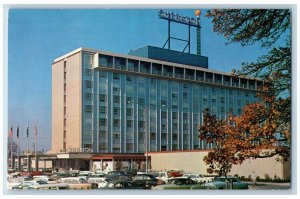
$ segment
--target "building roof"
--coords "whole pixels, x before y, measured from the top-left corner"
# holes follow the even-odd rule
[[[54,59],[53,63],[63,60],[66,58],[82,51],[92,53],[104,54],[104,55],[120,57],[125,58],[138,60],[147,62],[151,62],[166,65],[173,66],[181,68],[185,68],[194,70],[201,71],[223,75],[232,76],[232,74],[227,72],[218,71],[210,69],[194,66],[177,63],[170,62],[153,59],[124,54],[114,53],[106,51],[101,50],[97,50],[89,48],[80,47],[70,52],[55,59]],[[242,77],[242,78],[254,80],[258,80],[262,81],[258,78],[246,77]]]

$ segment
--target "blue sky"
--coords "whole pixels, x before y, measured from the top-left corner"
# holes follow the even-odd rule
[[[9,11],[8,28],[8,127],[13,126],[14,130],[14,139],[16,139],[16,127],[20,125],[20,142],[22,148],[26,148],[26,128],[28,121],[30,126],[30,147],[32,147],[34,122],[37,121],[38,135],[38,149],[50,150],[51,145],[51,65],[54,59],[79,47],[85,47],[125,54],[131,50],[148,45],[162,47],[167,39],[167,21],[158,18],[158,9],[137,9],[133,10],[125,9],[119,10],[101,9],[97,10],[37,9],[13,9]],[[209,69],[229,72],[234,68],[240,68],[242,61],[254,61],[261,55],[266,53],[266,49],[262,49],[257,45],[242,47],[238,44],[225,45],[226,39],[212,31],[211,19],[204,17],[204,9],[201,16],[202,55],[209,57]],[[171,23],[171,35],[185,39],[187,38],[187,26]],[[182,15],[194,17],[194,9],[186,10],[174,10],[166,9]],[[195,29],[193,28],[191,35],[191,52],[195,54]],[[185,43],[173,41],[171,48],[177,50],[182,50]]]

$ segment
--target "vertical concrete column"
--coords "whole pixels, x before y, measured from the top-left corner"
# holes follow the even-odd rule
[[[35,158],[35,170],[38,171],[39,171],[39,159],[37,155]]]
[[[89,160],[89,171],[93,171],[93,160],[91,160],[93,159]]]
[[[130,169],[133,169],[133,159],[131,157],[130,164]]]
[[[101,159],[101,169],[103,172],[103,159]]]
[[[10,168],[14,169],[15,167],[15,156],[13,154],[12,159],[12,167]]]
[[[18,157],[18,171],[21,171],[21,159],[22,159],[19,155]]]
[[[31,164],[31,157],[29,154],[27,157],[27,164],[28,170],[31,170],[32,166],[31,168],[32,165]]]

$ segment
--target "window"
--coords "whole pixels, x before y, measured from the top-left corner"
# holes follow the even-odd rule
[[[100,53],[99,58],[99,65],[101,66],[108,67],[112,67],[113,63],[113,57],[111,56],[105,55],[101,55]]]
[[[121,102],[120,101],[120,96],[113,96],[113,101],[117,103]]]
[[[131,80],[132,82],[133,78],[132,76],[128,76],[127,75],[126,80],[130,82]]]
[[[114,93],[118,93],[119,92],[119,88],[117,87],[113,87],[113,91]]]
[[[156,138],[156,134],[154,133],[150,133],[150,138],[151,140],[155,140]]]
[[[140,64],[140,72],[145,73],[150,73],[150,63],[149,62],[145,62],[141,61]]]
[[[188,98],[188,94],[189,93],[185,92],[183,94],[183,99],[187,99]]]
[[[114,108],[113,111],[114,116],[115,115],[119,115],[119,109],[118,108]]]
[[[221,101],[220,99],[221,103],[223,103],[225,102],[225,98],[223,97],[221,97]]]
[[[85,87],[88,88],[92,88],[92,81],[86,80],[85,81]]]
[[[237,100],[237,105],[239,105],[240,106],[242,102],[242,100],[240,99]]]
[[[161,114],[161,118],[166,118],[167,116],[167,112],[166,111],[162,111]]]
[[[106,120],[105,118],[100,118],[99,121],[99,125],[102,126],[106,126],[107,121]]]
[[[130,108],[126,108],[126,114],[127,116],[131,116],[132,114],[132,109]]]
[[[128,59],[128,69],[129,71],[133,71],[138,72],[139,71],[139,67],[138,64],[139,66],[139,61],[137,60]]]
[[[89,76],[92,75],[92,69],[86,69],[88,68],[84,69],[85,73],[85,75]]]
[[[104,130],[100,130],[99,133],[99,137],[104,138],[107,136],[107,132]]]
[[[99,77],[106,77],[106,74],[108,74],[104,71],[99,71]]]
[[[85,100],[91,100],[92,98],[92,93],[85,93],[84,96]]]
[[[85,105],[85,112],[87,113],[91,113],[92,111],[92,105]]]
[[[126,150],[133,150],[133,144],[131,143],[126,143]]]
[[[177,134],[173,134],[172,136],[172,140],[177,140]]]
[[[124,70],[125,68],[126,70],[126,59],[124,58],[115,57],[115,67],[116,69],[120,69],[120,68]]]
[[[133,124],[132,120],[127,120],[126,124],[127,122],[127,127],[131,128],[132,126],[132,122]]]
[[[114,119],[113,122],[114,127],[115,126],[119,126],[119,120],[118,119]]]
[[[102,113],[106,113],[106,107],[104,106],[100,106],[99,108],[99,112]]]
[[[99,100],[102,101],[106,101],[106,94],[99,94]]]
[[[145,122],[143,121],[138,121],[138,127],[141,128],[145,127]]]
[[[113,78],[117,80],[119,80],[120,76],[120,74],[118,73],[113,73]]]
[[[144,98],[138,98],[138,104],[140,105],[144,105]]]

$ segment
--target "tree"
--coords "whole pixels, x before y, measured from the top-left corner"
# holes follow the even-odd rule
[[[238,42],[243,46],[250,45],[259,42],[263,48],[272,48],[267,55],[260,56],[256,63],[242,63],[242,70],[233,71],[232,76],[248,76],[261,79],[265,82],[262,92],[257,94],[261,101],[256,103],[247,105],[244,107],[242,115],[238,116],[231,115],[225,125],[221,128],[217,125],[216,127],[223,131],[223,135],[227,138],[222,141],[222,147],[231,151],[233,156],[238,157],[238,161],[232,161],[227,163],[232,164],[237,164],[248,158],[265,158],[279,155],[278,160],[288,160],[290,156],[291,138],[291,48],[290,33],[291,29],[290,20],[290,10],[284,9],[230,9],[226,10],[212,10],[207,12],[206,16],[212,19],[214,30],[228,39],[228,44]],[[206,138],[209,134],[207,126],[209,124],[204,122],[199,130],[200,134],[200,138],[207,140]],[[213,164],[212,159],[209,155],[205,157],[206,163]],[[221,121],[214,120],[210,117],[206,116],[211,121],[210,125],[217,124]],[[213,151],[218,151],[217,147]],[[215,153],[216,156],[220,154]]]
[[[234,147],[227,144],[229,138],[228,135],[228,126],[226,125],[226,121],[222,120],[218,120],[215,115],[210,115],[207,110],[204,117],[203,123],[199,130],[199,135],[200,139],[205,140],[207,144],[214,144],[214,150],[210,151],[207,156],[204,157],[204,161],[210,166],[207,170],[208,173],[215,173],[220,176],[224,176],[227,177],[227,173],[231,170],[232,165],[235,164],[240,163],[243,157],[236,155],[236,151]]]

